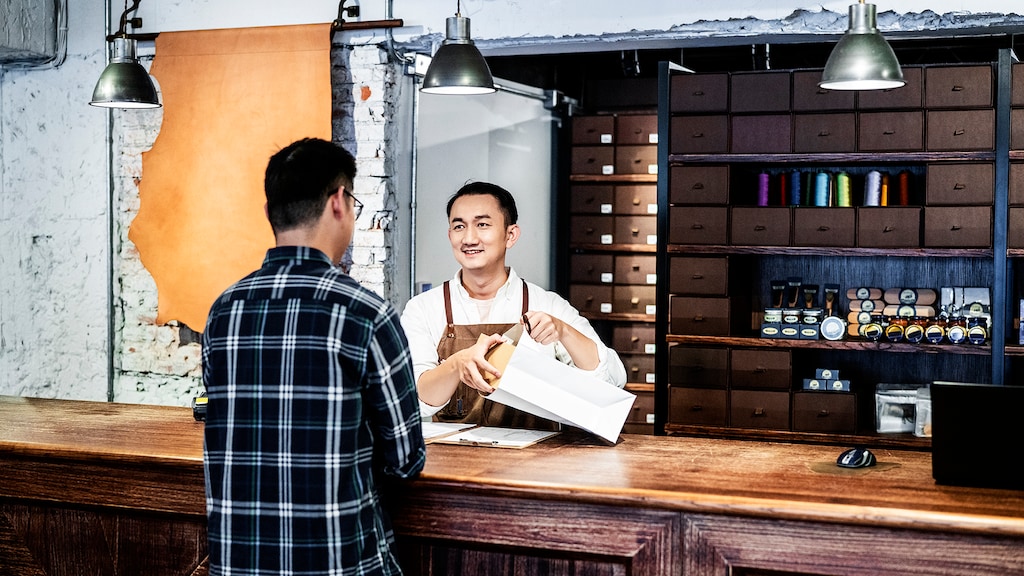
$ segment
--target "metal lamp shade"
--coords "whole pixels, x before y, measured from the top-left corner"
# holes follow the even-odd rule
[[[906,84],[898,61],[893,51],[876,27],[876,5],[861,2],[849,7],[850,27],[830,54],[818,86],[824,89],[837,90],[876,90],[897,88]]]
[[[495,89],[492,76],[488,65],[470,38],[468,18],[456,16],[448,18],[446,22],[446,39],[433,57],[425,74],[421,91],[426,93],[441,94],[459,94],[464,95],[493,93]]]
[[[156,89],[149,74],[136,58],[136,40],[127,38],[114,38],[114,55],[111,61],[101,74],[94,90],[90,105],[111,108],[157,108],[161,106]]]

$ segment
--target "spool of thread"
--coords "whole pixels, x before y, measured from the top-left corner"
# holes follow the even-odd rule
[[[779,173],[779,200],[778,205],[783,206],[787,205],[787,183],[788,179],[786,173]]]
[[[850,186],[850,179],[848,174],[844,172],[840,172],[836,177],[836,185],[837,205],[841,207],[848,207],[852,206]]]
[[[864,206],[880,206],[881,181],[881,174],[877,171],[871,171],[867,173],[865,180],[864,201]]]
[[[887,173],[881,174],[880,199],[880,206],[889,206],[889,178]]]
[[[769,197],[769,175],[766,173],[761,173],[758,178],[759,182],[758,187],[758,206],[767,206]]]
[[[899,199],[900,205],[905,206],[910,204],[909,195],[909,171],[902,171],[899,175]]]
[[[816,175],[814,194],[814,206],[828,206],[830,187],[830,174],[825,172],[821,172]]]
[[[789,203],[792,205],[801,205],[801,181],[802,175],[800,171],[795,171],[790,174],[790,194]]]

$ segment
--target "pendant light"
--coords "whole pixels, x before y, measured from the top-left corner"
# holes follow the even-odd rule
[[[90,105],[109,108],[127,108],[136,109],[161,107],[156,88],[148,72],[139,62],[137,56],[137,39],[129,35],[126,30],[129,22],[128,14],[137,9],[141,0],[134,0],[132,5],[126,8],[121,17],[119,31],[106,39],[113,44],[113,55],[110,62],[101,74],[94,89]],[[131,19],[133,27],[141,24],[141,19]]]
[[[494,93],[495,89],[492,76],[489,67],[470,37],[470,20],[461,16],[460,3],[457,3],[457,11],[454,17],[446,18],[446,38],[433,57],[424,77],[421,92],[436,94],[455,94],[466,95]]]
[[[892,49],[876,27],[877,18],[875,5],[861,0],[849,7],[849,28],[834,48],[828,59],[818,86],[824,89],[835,90],[876,90],[898,88],[905,84],[899,63]]]

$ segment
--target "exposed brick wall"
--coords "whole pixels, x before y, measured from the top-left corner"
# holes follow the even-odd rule
[[[140,261],[137,249],[126,235],[139,207],[139,182],[142,177],[142,153],[150,148],[156,140],[162,121],[162,111],[114,111],[114,149],[118,151],[114,160],[116,209],[115,306],[114,401],[123,402],[186,406],[201,390],[201,351],[194,334],[173,321],[165,325],[156,325],[157,295],[155,283]],[[357,224],[349,256],[351,263],[350,274],[368,288],[388,298],[394,262],[389,262],[389,222],[395,203],[388,155],[390,126],[389,91],[393,88],[395,71],[390,64],[383,63],[377,46],[355,47],[337,47],[332,52],[333,138],[356,155],[358,174],[355,186],[357,195],[366,207]]]

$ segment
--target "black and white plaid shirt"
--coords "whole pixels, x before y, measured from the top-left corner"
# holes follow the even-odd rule
[[[325,254],[309,247],[279,247],[269,250],[261,268],[228,289],[212,306],[203,336],[203,376],[209,398],[204,448],[211,575],[352,575],[401,573],[390,547],[392,536],[388,521],[381,509],[374,474],[379,471],[406,479],[422,469],[425,456],[417,398],[407,341],[393,306],[334,267]]]

